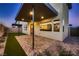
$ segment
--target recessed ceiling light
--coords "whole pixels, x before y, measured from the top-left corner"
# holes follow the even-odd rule
[[[44,16],[41,16],[41,19],[44,19]]]
[[[24,20],[23,18],[22,20]]]
[[[31,12],[28,14],[33,15],[33,11],[29,11]]]

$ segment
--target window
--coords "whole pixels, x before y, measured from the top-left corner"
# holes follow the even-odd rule
[[[60,30],[60,21],[61,20],[57,19],[56,20],[55,19],[53,23],[54,25],[54,32],[59,32]]]
[[[52,24],[49,23],[49,24],[44,23],[40,25],[40,31],[52,31]]]

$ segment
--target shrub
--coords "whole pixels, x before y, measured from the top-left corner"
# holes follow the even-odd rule
[[[42,53],[40,53],[36,56],[51,56],[51,53],[49,51],[46,50]]]
[[[63,50],[59,51],[59,56],[71,56],[74,55],[70,52],[72,51],[66,51],[65,49],[61,49]]]

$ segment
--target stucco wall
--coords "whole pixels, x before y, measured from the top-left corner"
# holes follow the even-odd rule
[[[68,38],[68,30],[69,32],[68,25],[69,24],[68,17],[68,11],[69,13],[68,6],[67,5],[63,3],[64,4],[60,3],[56,4],[54,3],[49,4],[54,7],[53,8],[57,9],[55,10],[58,11],[59,15],[57,16],[59,16],[61,20],[61,24],[62,28],[64,25],[64,31],[63,33],[63,28],[61,30],[63,34],[63,41],[67,36]],[[64,24],[63,23],[64,20]]]
[[[57,17],[53,19],[51,19],[52,21],[48,23],[52,23],[52,31],[40,31],[40,27],[38,23],[38,25],[35,25],[35,35],[46,37],[48,38],[57,40],[62,41],[63,39],[62,33],[61,29],[62,31],[62,26],[60,24],[60,32],[54,32],[54,27],[53,20],[58,19],[56,18],[60,19]]]
[[[68,21],[69,23],[68,19],[68,15],[69,11],[67,6],[66,5],[65,3],[63,6],[63,15],[64,25],[64,29],[63,38],[64,40],[67,36],[68,38],[68,23],[69,25]]]

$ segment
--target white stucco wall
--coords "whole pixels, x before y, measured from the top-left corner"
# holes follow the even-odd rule
[[[55,18],[50,20],[52,20],[52,21],[48,23],[52,23],[52,31],[40,31],[40,26],[39,25],[35,26],[35,35],[46,37],[48,38],[57,40],[62,41],[63,39],[62,30],[61,32],[62,28],[61,23],[60,26],[60,32],[54,32],[54,27],[53,20],[58,19],[58,17]]]
[[[66,5],[65,3],[63,6],[63,15],[64,25],[64,29],[63,38],[64,40],[67,36],[68,38],[68,26],[69,22],[68,19],[68,15],[69,11],[67,6]]]
[[[61,4],[63,3],[54,4],[56,3],[50,3],[50,5],[54,6],[52,7],[56,9],[56,12],[57,10],[59,15],[58,16],[60,17],[61,21],[61,27],[62,25],[61,29],[62,27],[61,31],[63,31],[63,27],[62,29],[63,25],[63,19],[64,21],[64,32],[62,32],[63,34],[62,33],[63,39],[64,40],[68,35],[68,21],[69,23],[68,18],[68,7],[65,3]]]
[[[28,34],[27,33],[28,29],[27,25],[29,24],[27,22],[19,21],[17,21],[17,24],[22,24],[22,33]]]

